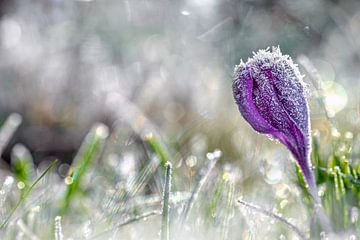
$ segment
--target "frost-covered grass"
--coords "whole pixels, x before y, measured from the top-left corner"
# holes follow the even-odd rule
[[[165,0],[85,1],[31,0],[0,1],[0,155],[12,163],[0,161],[0,239],[167,239],[270,239],[359,239],[359,197],[360,156],[359,71],[360,1],[294,0],[271,1],[253,0],[242,1],[200,0],[169,1]],[[277,45],[298,64],[308,87],[313,143],[312,159],[324,210],[332,225],[333,234],[328,230],[319,229],[313,203],[304,186],[304,182],[291,156],[284,146],[255,133],[240,116],[231,92],[232,75],[235,63],[250,56],[252,51]]]
[[[245,194],[252,191],[255,195],[261,196],[256,187],[245,191],[246,181],[240,178],[231,166],[221,161],[222,152],[218,149],[208,153],[200,160],[188,159],[182,164],[176,160],[176,150],[151,133],[141,137],[125,131],[111,132],[104,124],[96,124],[86,136],[70,168],[66,164],[53,161],[35,167],[30,154],[24,146],[16,145],[13,150],[11,166],[14,171],[1,171],[2,184],[0,193],[1,225],[1,239],[162,239],[328,239],[355,239],[360,233],[360,224],[358,220],[358,209],[360,198],[360,166],[352,152],[354,141],[354,133],[347,132],[342,134],[334,129],[330,138],[324,139],[318,131],[314,131],[312,157],[320,196],[326,213],[330,219],[332,232],[325,232],[318,223],[312,200],[305,187],[301,173],[293,161],[288,161],[289,169],[285,173],[291,180],[268,185],[269,191],[275,193],[276,199],[271,208],[262,205],[264,199],[251,198]],[[2,128],[0,135],[7,135],[7,142],[19,124],[10,124],[16,115],[11,115]],[[114,141],[123,143],[121,150],[114,146]]]

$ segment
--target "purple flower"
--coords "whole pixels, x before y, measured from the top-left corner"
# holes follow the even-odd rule
[[[300,73],[296,64],[294,64],[288,55],[283,55],[278,47],[273,47],[272,51],[267,50],[260,50],[251,58],[245,63],[241,62],[235,69],[234,73],[233,92],[235,100],[242,115],[253,128],[257,131],[268,135],[273,138],[277,139],[289,149],[297,161],[310,188],[310,190],[314,195],[316,187],[314,177],[311,170],[310,155],[310,129],[309,110],[305,94],[305,87]]]

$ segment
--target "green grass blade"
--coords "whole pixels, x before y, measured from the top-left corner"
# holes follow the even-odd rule
[[[19,200],[13,209],[5,220],[0,226],[0,230],[4,228],[7,224],[12,216],[18,208],[26,199],[32,190],[45,175],[54,167],[58,160],[54,160],[42,174],[38,177],[20,198]]]
[[[75,193],[79,192],[81,180],[83,176],[87,171],[93,161],[98,157],[106,139],[108,136],[108,127],[102,124],[98,124],[92,128],[92,129],[85,138],[85,139],[77,155],[74,160],[73,165],[73,171],[71,175],[71,181],[67,188],[62,204],[59,211],[59,215],[63,215],[67,210]]]
[[[158,158],[159,158],[160,162],[164,169],[166,168],[166,165],[169,160],[169,156],[167,152],[158,139],[151,133],[145,136],[145,141],[149,146],[152,152],[155,153]]]
[[[26,186],[22,189],[24,190],[31,185],[30,184],[33,179],[35,174],[33,160],[31,155],[28,149],[24,146],[20,144],[16,144],[12,150],[11,157],[11,163],[12,169],[17,180],[23,182]]]
[[[233,214],[234,201],[235,189],[234,182],[230,179],[226,179],[225,184],[226,195],[225,197],[226,203],[224,211],[224,218],[221,227],[221,235],[220,239],[223,240],[228,240],[229,230],[230,219],[232,218]]]
[[[190,212],[191,212],[192,209],[194,204],[198,197],[199,193],[203,187],[208,178],[218,159],[219,158],[212,158],[214,159],[209,159],[205,167],[203,174],[200,174],[199,180],[198,180],[190,198],[185,207],[182,216],[181,225],[186,222]]]
[[[106,230],[93,236],[88,238],[89,239],[93,240],[94,239],[99,239],[99,238],[103,239],[102,237],[108,233],[110,233],[116,229],[130,224],[138,221],[142,219],[145,219],[149,217],[154,216],[161,214],[161,212],[159,211],[149,211],[151,212],[147,212],[128,219],[118,224],[117,225]]]

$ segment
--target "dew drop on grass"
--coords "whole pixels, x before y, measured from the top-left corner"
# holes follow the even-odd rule
[[[65,184],[68,185],[69,185],[73,183],[73,178],[71,176],[67,176],[64,180]]]
[[[214,154],[210,152],[206,154],[206,157],[210,160],[216,158],[212,155]]]
[[[18,189],[20,189],[20,190],[25,188],[25,183],[21,181],[20,180],[17,184]]]
[[[108,137],[109,133],[109,128],[105,125],[101,123],[99,123],[96,127],[96,135],[102,139],[104,139]]]

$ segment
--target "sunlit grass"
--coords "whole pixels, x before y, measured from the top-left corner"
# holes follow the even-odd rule
[[[195,170],[191,188],[184,188],[181,179],[177,179],[176,192],[171,190],[171,164],[165,163],[165,171],[160,166],[170,158],[153,135],[148,135],[145,139],[149,151],[154,154],[151,159],[146,160],[132,179],[125,179],[112,174],[120,174],[116,166],[111,175],[107,174],[106,163],[108,152],[102,153],[108,133],[107,127],[101,124],[95,126],[86,137],[74,161],[69,174],[65,179],[60,179],[53,169],[57,161],[52,162],[46,170],[31,183],[35,173],[30,153],[22,146],[16,145],[13,151],[13,165],[15,180],[8,178],[1,189],[1,239],[16,239],[22,237],[34,239],[53,239],[60,240],[72,238],[89,239],[101,239],[118,238],[135,239],[141,235],[145,240],[160,237],[164,240],[175,239],[232,239],[239,234],[244,239],[250,239],[262,236],[268,239],[322,239],[326,236],[332,239],[347,236],[350,240],[360,233],[358,206],[360,202],[360,165],[352,160],[353,133],[338,134],[324,144],[331,145],[332,152],[324,152],[322,146],[324,141],[316,130],[314,135],[312,158],[321,200],[326,213],[331,221],[332,232],[325,232],[318,224],[310,224],[314,219],[314,203],[306,188],[301,172],[295,163],[293,168],[294,182],[300,191],[299,203],[293,202],[291,206],[303,203],[308,215],[308,219],[300,224],[294,224],[292,219],[286,219],[286,202],[293,201],[294,196],[282,200],[278,203],[284,210],[280,213],[257,204],[254,198],[250,204],[241,192],[242,184],[230,169],[215,165],[221,156],[220,150],[206,154],[204,163]],[[184,177],[181,168],[176,167],[173,174]],[[271,223],[271,228],[261,228],[265,222]]]

